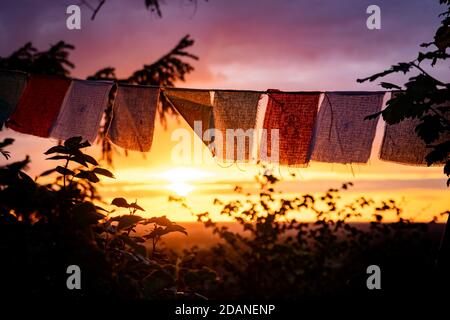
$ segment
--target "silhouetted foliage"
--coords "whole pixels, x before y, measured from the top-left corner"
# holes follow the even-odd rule
[[[63,41],[60,41],[54,45],[53,45],[46,51],[39,51],[29,42],[7,57],[0,57],[0,69],[17,70],[36,74],[40,74],[64,76],[70,76],[70,70],[76,66],[69,60],[70,52],[76,47]]]
[[[114,198],[112,205],[127,212],[119,213],[114,210],[107,210],[94,185],[99,182],[99,175],[114,178],[111,172],[98,166],[97,161],[82,151],[90,145],[77,136],[49,149],[46,153],[51,161],[62,161],[62,164],[42,173],[37,179],[46,179],[51,175],[56,175],[55,180],[41,185],[23,171],[29,163],[29,158],[0,167],[0,253],[3,257],[0,267],[1,290],[7,290],[10,299],[22,298],[65,297],[87,298],[112,297],[128,299],[140,299],[188,297],[203,298],[186,284],[184,276],[192,272],[210,275],[212,271],[185,267],[182,257],[171,258],[157,248],[157,244],[164,235],[174,232],[187,234],[184,228],[164,216],[147,218],[137,215],[137,211],[145,211],[136,201],[129,204],[125,198]],[[82,291],[74,292],[66,288],[66,268],[74,263],[82,269]],[[0,151],[5,154],[4,148],[13,141],[7,139],[0,145]]]
[[[4,148],[12,144],[13,144],[14,140],[15,139],[7,138],[0,143],[0,152],[4,157],[7,161],[10,157],[10,152],[6,150],[4,150]]]
[[[296,299],[362,292],[367,294],[365,269],[372,264],[378,264],[383,271],[383,293],[408,293],[408,288],[415,286],[414,292],[436,283],[426,282],[433,271],[436,246],[432,247],[427,231],[431,223],[416,223],[403,217],[402,211],[394,200],[377,201],[363,196],[347,202],[342,199],[341,193],[350,188],[353,183],[344,183],[340,189],[330,189],[321,195],[305,194],[289,197],[276,191],[275,187],[279,180],[270,171],[265,169],[256,178],[259,187],[257,193],[245,193],[241,186],[235,189],[237,200],[226,202],[216,199],[214,203],[224,217],[230,218],[240,226],[239,231],[233,231],[227,226],[212,220],[209,211],[193,215],[222,240],[205,254],[202,261],[217,271],[219,278],[218,285],[207,295],[215,298],[232,299],[240,298],[253,299]],[[353,223],[363,215],[372,216],[372,221],[368,225]],[[382,222],[386,215],[394,216],[397,220],[391,223]],[[191,210],[183,198],[171,198]],[[306,222],[311,215],[315,216],[313,222]],[[414,283],[408,282],[413,275]]]
[[[427,164],[431,165],[435,163],[445,163],[444,174],[450,176],[450,162],[449,158],[450,148],[450,112],[450,83],[445,83],[437,79],[424,70],[422,64],[428,62],[433,67],[439,62],[445,62],[450,56],[446,51],[450,46],[450,0],[440,0],[447,8],[445,12],[440,15],[442,17],[441,24],[436,32],[432,42],[422,44],[421,48],[432,48],[418,54],[417,58],[412,61],[399,63],[384,71],[363,79],[358,79],[358,82],[374,81],[394,73],[400,73],[407,74],[413,71],[418,71],[418,75],[411,77],[403,86],[386,82],[381,82],[381,87],[400,91],[387,102],[387,107],[382,111],[376,114],[368,116],[367,119],[374,119],[381,115],[387,124],[395,124],[407,118],[416,118],[421,120],[416,129],[416,134],[430,147],[430,151],[426,157]],[[447,182],[447,186],[450,186],[450,177]]]
[[[114,80],[120,83],[161,86],[167,86],[172,87],[177,80],[184,81],[186,75],[194,70],[193,66],[183,61],[182,58],[189,58],[194,60],[198,60],[198,57],[185,50],[194,45],[194,40],[187,35],[181,39],[175,47],[166,54],[152,64],[144,65],[142,69],[136,71],[130,76],[126,78],[120,79],[116,77],[115,71],[115,67],[107,67],[98,71],[93,75],[89,76],[87,80]]]

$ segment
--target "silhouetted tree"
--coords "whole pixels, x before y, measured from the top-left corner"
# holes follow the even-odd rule
[[[379,83],[383,88],[399,90],[398,94],[394,96],[387,102],[387,107],[382,111],[366,118],[373,119],[382,116],[388,125],[398,123],[407,118],[417,118],[421,120],[415,130],[417,135],[430,147],[430,152],[426,157],[427,165],[445,162],[444,173],[450,176],[450,163],[449,159],[450,147],[450,140],[440,141],[444,138],[449,136],[450,130],[450,108],[448,104],[450,100],[450,83],[446,83],[437,79],[424,70],[422,64],[428,61],[433,68],[439,62],[446,61],[450,56],[446,51],[450,46],[450,0],[440,0],[440,3],[447,6],[447,10],[439,15],[443,18],[432,42],[420,44],[424,48],[433,48],[423,52],[419,52],[417,58],[411,61],[399,63],[384,71],[363,79],[358,79],[358,82],[373,81],[394,73],[400,73],[407,74],[414,71],[419,73],[410,78],[403,86],[386,82]],[[450,184],[450,178],[446,181],[448,187]]]
[[[269,168],[263,166],[255,181],[257,192],[250,192],[237,185],[234,190],[236,196],[233,200],[215,199],[213,203],[222,217],[233,220],[233,226],[215,221],[210,212],[195,212],[183,198],[170,197],[187,209],[220,240],[204,253],[209,258],[201,261],[217,271],[219,282],[206,295],[211,298],[232,299],[273,299],[286,300],[317,297],[335,296],[339,294],[368,295],[364,271],[369,264],[377,264],[383,267],[383,296],[406,295],[439,287],[442,283],[431,278],[435,250],[430,242],[428,229],[433,227],[435,219],[429,223],[417,223],[404,217],[403,211],[393,199],[378,201],[365,196],[346,201],[343,194],[354,185],[346,182],[338,189],[332,188],[323,193],[315,194],[310,193],[289,195],[278,191],[277,186],[280,181]],[[351,222],[362,218],[362,213],[371,219],[367,226]],[[311,213],[315,216],[314,222],[307,223],[305,217]],[[394,222],[385,222],[384,217],[390,215],[396,217]],[[414,276],[414,282],[409,281]]]
[[[428,62],[434,68],[438,62],[445,62],[450,56],[446,51],[450,46],[450,0],[439,0],[440,4],[446,5],[446,11],[439,15],[442,19],[440,25],[435,34],[433,41],[421,44],[421,48],[428,48],[425,52],[420,51],[416,59],[408,62],[401,62],[384,71],[363,79],[358,79],[358,82],[373,81],[394,73],[400,73],[407,74],[415,70],[418,74],[410,78],[403,86],[386,82],[381,82],[381,86],[387,89],[399,90],[398,94],[394,96],[387,102],[387,107],[382,111],[366,118],[373,119],[381,115],[388,125],[398,123],[407,118],[421,119],[415,130],[417,135],[430,147],[430,151],[426,157],[427,164],[445,163],[443,173],[450,177],[450,162],[449,158],[450,148],[450,143],[448,139],[450,132],[450,84],[435,78],[422,67],[423,63]],[[441,244],[439,264],[444,273],[448,278],[448,268],[450,264],[450,216],[449,216]],[[450,186],[450,178],[447,181],[447,186]]]
[[[31,42],[26,43],[24,46],[15,51],[8,57],[0,57],[0,68],[4,69],[15,70],[38,74],[42,74],[64,76],[70,76],[70,70],[76,66],[69,60],[70,51],[75,49],[74,46],[63,41],[60,41],[52,46],[46,51],[38,51]]]

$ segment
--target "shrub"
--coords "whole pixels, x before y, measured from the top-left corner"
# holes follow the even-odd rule
[[[157,245],[163,235],[173,232],[181,232],[187,234],[184,227],[172,222],[166,216],[146,218],[136,214],[145,210],[136,202],[130,203],[124,198],[115,198],[111,204],[120,210],[126,210],[125,214],[119,214],[113,210],[107,211],[94,185],[100,181],[99,175],[114,178],[111,172],[99,166],[96,160],[82,151],[90,145],[79,137],[75,137],[49,149],[46,153],[51,161],[63,161],[63,165],[58,165],[42,174],[35,181],[24,172],[30,158],[0,167],[0,253],[3,257],[0,269],[2,289],[7,291],[10,298],[74,297],[81,299],[102,297],[132,299],[173,299],[179,297],[204,298],[189,287],[194,276],[211,278],[211,270],[187,268],[182,257],[171,257],[158,250]],[[68,290],[66,286],[66,270],[69,265],[78,265],[82,272],[82,290]],[[14,142],[8,138],[0,146],[1,153],[8,158],[10,153],[3,149]],[[48,175],[57,175],[52,183],[41,184],[37,181]],[[135,233],[138,227],[144,229],[142,236]]]
[[[212,220],[209,212],[192,214],[222,240],[204,255],[209,256],[210,264],[219,274],[218,286],[208,295],[218,298],[291,299],[366,292],[366,268],[372,264],[378,264],[383,271],[383,291],[394,292],[408,288],[407,284],[422,288],[427,285],[429,273],[433,271],[434,248],[427,232],[429,224],[417,223],[402,217],[403,213],[394,200],[377,202],[364,196],[345,203],[340,194],[350,188],[353,183],[344,183],[340,189],[330,189],[321,195],[305,194],[289,197],[274,190],[279,180],[266,167],[256,178],[259,188],[257,199],[237,186],[234,191],[245,200],[226,202],[216,199],[213,203],[219,207],[221,215],[229,217],[240,225],[240,230],[236,232]],[[372,221],[368,224],[351,223],[356,219],[360,218],[363,212],[372,216]],[[382,223],[386,214],[394,214],[398,221],[391,223]],[[304,222],[305,213],[314,213],[316,222]],[[181,202],[185,208],[190,208],[184,199],[173,199]],[[411,273],[419,276],[411,282]]]

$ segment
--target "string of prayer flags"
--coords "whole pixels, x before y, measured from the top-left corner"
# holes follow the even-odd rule
[[[153,87],[119,85],[113,108],[113,115],[108,134],[109,139],[115,144],[125,149],[143,152],[149,151],[152,145],[154,128],[155,117],[158,105],[160,89]]]
[[[216,147],[215,154],[218,159],[245,162],[250,160],[254,137],[254,131],[257,115],[260,92],[215,91],[214,96],[213,109],[214,121],[214,125],[216,132],[214,143]]]
[[[41,75],[31,75],[15,110],[7,123],[7,127],[19,132],[33,135],[41,137],[48,137],[51,129],[57,117],[67,91],[72,80],[53,76]]]
[[[100,125],[103,114],[107,106],[109,93],[113,84],[112,82],[90,81],[73,80],[67,93],[55,123],[51,131],[50,136],[51,137],[63,140],[76,136],[80,136],[92,143],[96,138]]]
[[[279,164],[293,166],[305,166],[308,162],[308,154],[309,148],[312,138],[312,134],[317,112],[318,102],[319,104],[320,93],[307,93],[289,94],[274,90],[269,90],[267,107],[263,125],[263,131],[266,135],[262,141],[260,153],[260,160],[265,161],[272,157],[272,153],[278,151],[279,159]],[[279,137],[278,142],[278,150],[272,146],[272,140],[273,130],[278,130]]]
[[[399,123],[391,125],[386,124],[384,135],[380,152],[380,159],[398,163],[420,165],[426,165],[425,157],[431,149],[427,148],[425,142],[416,134],[415,130],[416,126],[420,123],[419,119],[406,118]]]
[[[350,93],[325,93],[323,101],[320,108],[316,125],[311,158],[313,160],[332,163],[367,163],[370,157],[372,146],[376,131],[377,120],[363,120],[367,116],[379,112],[382,107],[384,93]]]
[[[380,159],[403,164],[416,165],[427,165],[425,158],[432,149],[426,146],[426,144],[417,134],[415,130],[416,128],[422,121],[418,118],[405,118],[399,123],[390,125],[386,124],[382,143],[380,151]],[[432,143],[433,146],[450,140],[450,134],[447,133],[441,134],[438,140]],[[449,122],[450,120],[449,114],[447,118]]]
[[[213,108],[211,102],[211,96],[209,90],[198,90],[194,91],[174,89],[166,89],[164,92],[166,96],[174,107],[186,121],[189,125],[205,144],[208,144],[208,139],[205,139],[205,131],[214,128]]]
[[[23,91],[26,85],[27,79],[27,74],[22,72],[18,72],[5,70],[0,70],[0,130],[3,126],[15,109]]]
[[[246,162],[252,160],[253,143],[259,142],[258,160],[292,166],[306,166],[310,160],[332,163],[365,163],[369,160],[377,126],[377,120],[363,120],[369,115],[378,113],[382,108],[384,92],[327,92],[317,112],[321,92],[283,92],[276,90],[267,90],[267,106],[264,115],[259,113],[265,99],[261,100],[261,92],[254,91],[222,90],[213,91],[214,97],[211,103],[211,91],[206,89],[186,89],[164,88],[164,96],[219,160]],[[22,133],[65,140],[74,136],[80,136],[91,143],[95,140],[103,114],[107,107],[113,82],[99,81],[73,80],[49,75],[28,75],[23,72],[0,70],[0,130],[5,122],[8,128]],[[151,148],[161,87],[119,84],[114,101],[111,120],[107,134],[111,142],[125,149],[146,152]],[[426,165],[425,157],[431,151],[415,131],[421,120],[407,118],[397,124],[386,125],[379,157],[383,160],[416,165]],[[437,144],[450,139],[450,135],[446,134],[433,144]],[[256,133],[260,126],[263,130],[260,138]]]

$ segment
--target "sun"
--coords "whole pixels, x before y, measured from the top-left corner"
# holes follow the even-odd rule
[[[169,184],[165,187],[180,196],[186,196],[190,193],[195,190],[195,185],[194,187],[193,181],[198,181],[206,178],[212,174],[208,172],[203,170],[192,168],[187,168],[182,167],[178,168],[174,168],[163,172],[159,174],[159,177],[169,182]]]
[[[178,195],[184,197],[186,196],[196,188],[191,184],[190,184],[183,182],[179,182],[177,183],[173,183],[168,185],[167,188],[168,189],[174,192]]]

